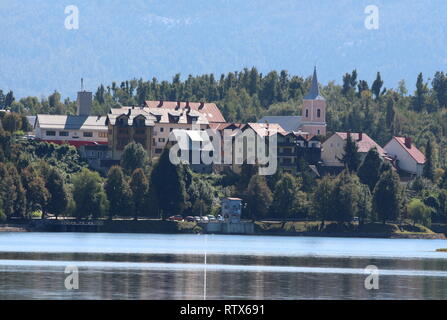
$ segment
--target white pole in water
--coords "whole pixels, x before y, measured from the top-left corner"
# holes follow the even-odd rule
[[[207,236],[205,233],[205,244],[204,261],[204,290],[203,297],[204,295],[204,300],[206,300],[207,281]]]

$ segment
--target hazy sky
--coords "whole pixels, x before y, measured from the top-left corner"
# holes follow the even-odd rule
[[[74,98],[82,76],[88,89],[95,90],[100,83],[108,84],[134,78],[170,80],[174,74],[179,73],[183,76],[210,73],[219,74],[255,66],[262,72],[285,69],[291,73],[303,76],[311,75],[314,63],[318,65],[320,82],[326,83],[332,79],[340,84],[343,74],[357,68],[360,79],[373,80],[377,71],[381,71],[386,87],[396,87],[399,80],[405,79],[410,90],[414,89],[417,73],[423,72],[427,80],[436,70],[446,70],[447,56],[446,20],[447,0],[422,1],[410,0],[379,1],[375,0],[281,0],[277,1],[257,0],[195,0],[183,1],[165,0],[161,1],[143,0],[122,1],[116,0],[72,0],[68,1],[0,0],[0,88],[4,90],[12,89],[19,97],[26,95],[47,95],[55,90]],[[67,5],[75,5],[79,10],[79,30],[67,30],[64,23],[68,15],[64,12]],[[365,28],[365,7],[375,5],[379,10],[379,26],[376,31]]]

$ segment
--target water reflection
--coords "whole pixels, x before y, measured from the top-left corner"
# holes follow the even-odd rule
[[[446,260],[426,260],[421,259],[411,260],[301,257],[232,256],[212,255],[207,258],[207,299],[447,299],[447,275]],[[203,299],[204,274],[203,255],[184,255],[88,254],[0,253],[0,299],[198,299]],[[376,264],[380,270],[380,289],[368,291],[364,287],[365,276],[362,269],[369,264]],[[64,286],[65,275],[64,270],[66,265],[78,265],[80,274],[80,289],[76,291],[67,291]]]

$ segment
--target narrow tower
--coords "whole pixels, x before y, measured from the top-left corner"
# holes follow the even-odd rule
[[[326,103],[325,98],[321,95],[318,82],[316,66],[314,70],[311,87],[309,93],[304,97],[301,124],[302,125],[301,130],[309,133],[312,135],[326,135]]]

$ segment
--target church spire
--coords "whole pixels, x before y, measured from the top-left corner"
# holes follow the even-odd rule
[[[314,69],[314,73],[313,74],[311,87],[309,93],[303,98],[306,100],[324,100],[324,98],[320,93],[317,75],[317,70],[315,65]]]

